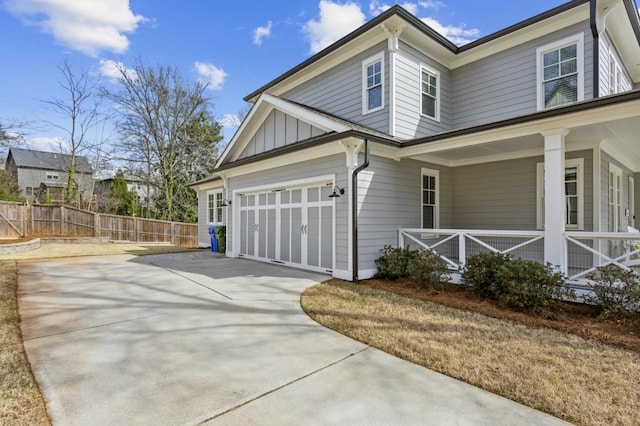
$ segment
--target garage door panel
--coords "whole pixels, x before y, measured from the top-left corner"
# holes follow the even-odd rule
[[[307,264],[314,266],[319,266],[320,264],[319,260],[320,254],[319,248],[320,240],[320,207],[309,207],[307,211],[308,217],[308,223],[306,231],[307,241]],[[316,196],[318,192],[316,187]]]
[[[332,269],[333,253],[333,241],[332,237],[333,231],[333,208],[330,206],[323,206],[321,209],[321,233],[320,244],[321,262],[320,266],[327,269]]]
[[[255,210],[248,210],[247,213],[247,247],[246,254],[253,256],[255,255],[255,241],[256,223],[255,218],[256,214]],[[249,205],[251,205],[251,200],[249,200]]]
[[[258,246],[257,255],[262,258],[266,257],[266,248],[268,227],[267,224],[267,212],[264,208],[258,211],[258,227],[257,225],[258,233]],[[266,202],[266,196],[262,199]]]
[[[280,256],[279,260],[286,262],[290,262],[290,248],[291,230],[291,226],[290,209],[280,209],[281,233]]]
[[[302,208],[298,207],[293,207],[295,208],[291,208],[291,257],[290,262],[299,264],[302,263]]]
[[[269,209],[266,211],[267,215],[267,238],[266,257],[270,259],[277,259],[276,250],[276,239],[281,238],[276,232],[276,209]],[[269,195],[275,195],[274,193]]]

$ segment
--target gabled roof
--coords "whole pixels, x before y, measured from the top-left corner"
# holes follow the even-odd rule
[[[31,150],[11,147],[7,159],[12,158],[15,164],[18,168],[27,168],[60,171],[67,171],[71,162],[71,155],[56,153]],[[93,174],[93,170],[88,160],[85,156],[76,156],[76,172],[83,173]]]
[[[216,168],[235,160],[242,150],[270,112],[275,109],[312,125],[328,133],[338,132],[344,132],[348,130],[352,130],[356,127],[363,129],[363,127],[307,106],[264,93],[253,106],[227,146],[225,148],[216,164]]]

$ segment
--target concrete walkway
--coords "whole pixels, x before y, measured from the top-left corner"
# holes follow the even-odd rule
[[[327,277],[257,262],[212,257],[209,251],[144,257],[120,256],[66,259],[55,261],[23,263],[19,264],[19,302],[25,348],[45,398],[50,416],[56,425],[107,425],[122,424],[153,425],[208,424],[251,425],[380,424],[425,425],[459,424],[464,425],[563,424],[559,420],[513,402],[380,352],[316,324],[298,306],[302,290]]]

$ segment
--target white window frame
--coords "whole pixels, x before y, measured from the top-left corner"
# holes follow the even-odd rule
[[[426,168],[421,168],[420,185],[420,197],[421,201],[420,206],[420,210],[421,228],[425,230],[423,221],[424,217],[423,206],[424,208],[424,189],[423,182],[424,176],[431,176],[435,177],[435,197],[434,220],[434,229],[438,229],[440,225],[439,221],[440,217],[440,199],[439,195],[440,191],[440,186],[439,171],[437,170]]]
[[[362,62],[362,114],[364,115],[384,109],[385,105],[385,74],[384,51],[377,54],[366,59]],[[381,80],[380,84],[381,90],[381,105],[371,109],[367,108],[369,104],[368,99],[369,89],[367,82],[367,68],[379,62],[380,62],[381,68]]]
[[[577,168],[577,192],[578,224],[567,224],[566,207],[563,211],[565,216],[565,225],[566,229],[577,230],[584,230],[584,205],[585,201],[584,196],[584,158],[565,159],[565,169],[570,168]],[[536,178],[537,185],[536,194],[536,209],[537,229],[544,230],[544,205],[543,201],[544,195],[544,162],[537,163]],[[562,182],[563,187],[566,182]],[[565,195],[566,197],[566,188]]]
[[[609,162],[608,193],[608,212],[609,232],[619,232],[623,230],[622,225],[625,223],[623,209],[623,193],[624,189],[623,176],[623,172],[621,168]],[[626,232],[626,225],[624,230]]]
[[[426,64],[421,64],[420,68],[419,83],[420,105],[420,112],[421,116],[440,122],[440,91],[441,81],[440,72],[432,68],[425,65]],[[423,113],[423,98],[422,83],[423,85],[422,76],[423,72],[430,74],[436,78],[436,85],[435,108],[435,116],[430,116]],[[432,97],[432,95],[427,94],[428,96]]]
[[[222,225],[224,213],[222,208],[223,196],[223,192],[220,188],[219,190],[211,190],[206,192],[206,220],[208,225]],[[211,205],[212,197],[213,195],[213,203],[215,204],[219,203],[219,205]],[[212,208],[213,210],[213,222],[211,219]]]
[[[629,176],[628,179],[627,202],[628,204],[628,215],[627,222],[630,227],[635,227],[635,181],[633,176]]]
[[[543,83],[543,67],[544,69],[543,55],[552,51],[557,50],[576,43],[577,57],[577,98],[576,102],[584,100],[584,34],[580,33],[557,41],[538,48],[536,52],[537,86],[537,107],[538,111],[549,109],[557,108],[568,104],[559,105],[547,108],[545,105]]]
[[[46,180],[49,181],[58,181],[60,180],[60,176],[59,173],[55,172],[46,172]]]

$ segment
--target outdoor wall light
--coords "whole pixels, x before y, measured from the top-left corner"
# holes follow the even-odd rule
[[[230,206],[232,204],[231,200],[223,199],[221,206],[226,207],[226,206]]]
[[[334,186],[332,194],[331,194],[327,197],[332,198],[337,198],[344,194],[345,192],[344,188],[340,188],[339,186]]]

